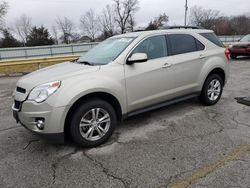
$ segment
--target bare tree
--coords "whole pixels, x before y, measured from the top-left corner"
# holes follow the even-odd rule
[[[234,31],[234,33],[232,34],[244,35],[249,33],[250,29],[250,16],[244,15],[241,15],[237,16],[231,17],[230,22],[232,27]]]
[[[131,14],[128,19],[128,26],[127,27],[128,31],[134,32],[132,31],[134,31],[135,24],[135,20],[133,15]]]
[[[166,25],[169,20],[169,17],[164,13],[162,14],[161,14],[152,21],[150,21],[146,29],[144,30],[155,30],[159,29],[163,26]]]
[[[62,33],[62,37],[61,37],[63,41],[63,43],[69,44],[71,41],[71,39],[74,33],[73,31],[75,26],[74,27],[74,23],[71,20],[66,17],[63,18],[65,19],[60,19],[59,17],[56,21],[58,28],[61,32]]]
[[[91,9],[85,13],[81,18],[80,21],[81,25],[80,25],[83,32],[86,35],[93,41],[95,41],[98,33],[100,32],[100,26],[98,17],[92,9]]]
[[[58,30],[56,26],[54,25],[51,26],[51,31],[53,39],[55,44],[59,44],[58,34]]]
[[[205,9],[201,7],[193,6],[195,7],[191,8],[190,17],[190,24],[193,25],[201,26],[207,29],[213,29],[215,28],[215,24],[216,20],[220,17],[220,12],[216,10],[206,9]]]
[[[9,7],[7,2],[3,1],[0,5],[0,29],[2,30],[4,26],[4,16],[6,15],[8,7]]]
[[[102,14],[99,18],[100,22],[102,27],[103,33],[105,35],[105,39],[106,38],[113,36],[115,34],[115,30],[116,22],[115,24],[114,10],[109,6],[111,5],[107,5],[105,9],[103,9],[103,13]]]
[[[23,14],[19,17],[21,18],[16,19],[15,24],[15,30],[18,35],[22,41],[24,47],[26,45],[27,39],[32,27],[32,25],[31,18],[26,15],[27,14]]]
[[[139,4],[138,0],[114,0],[114,5],[116,14],[115,19],[120,29],[121,33],[125,33],[128,28],[129,22],[128,24],[130,16],[133,16],[131,17],[132,19],[134,14],[138,9],[139,8],[138,5]]]

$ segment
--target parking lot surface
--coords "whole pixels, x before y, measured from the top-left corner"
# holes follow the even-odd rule
[[[217,105],[208,107],[200,105],[198,101],[194,99],[133,117],[126,120],[119,125],[109,142],[99,147],[90,149],[80,148],[68,141],[63,145],[53,145],[42,140],[16,123],[12,117],[11,105],[13,101],[11,96],[19,77],[0,77],[0,187],[117,187],[212,187],[250,187],[250,108],[236,103],[234,97],[250,96],[250,59],[241,59],[236,61],[231,61],[231,73],[230,78],[226,86],[221,100]]]

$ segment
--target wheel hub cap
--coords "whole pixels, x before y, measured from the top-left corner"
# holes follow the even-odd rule
[[[221,93],[221,85],[219,81],[220,80],[215,79],[211,81],[208,87],[208,91],[207,95],[208,93],[208,98],[212,101],[214,101],[218,99]]]
[[[80,132],[83,138],[84,138],[87,140],[94,141],[98,140],[104,136],[107,132],[109,130],[110,124],[111,122],[109,113],[105,110],[101,108],[94,108],[85,113],[80,122],[79,129],[80,127]]]

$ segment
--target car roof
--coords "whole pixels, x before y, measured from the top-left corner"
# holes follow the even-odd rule
[[[178,33],[176,34],[181,33],[208,33],[213,32],[212,30],[200,29],[165,29],[163,30],[156,30],[146,31],[142,31],[127,33],[114,36],[112,38],[130,37],[137,37],[139,36],[144,37],[155,34],[159,34],[174,33]]]

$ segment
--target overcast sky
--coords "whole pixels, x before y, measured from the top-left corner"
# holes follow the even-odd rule
[[[112,0],[45,0],[6,0],[10,6],[8,13],[6,17],[6,24],[11,27],[14,23],[15,19],[24,13],[32,18],[32,23],[35,25],[40,25],[42,24],[49,28],[54,23],[56,18],[59,17],[63,18],[65,16],[73,20],[75,24],[79,24],[80,16],[84,14],[84,12],[91,8],[97,13],[101,13],[102,9],[108,4],[112,3]],[[170,20],[170,24],[174,24],[183,25],[184,15],[184,6],[185,0],[139,0],[139,6],[140,8],[136,15],[136,21],[137,25],[142,26],[147,24],[148,22],[161,13],[165,12],[169,16]],[[217,10],[221,11],[225,15],[234,15],[246,13],[250,14],[250,5],[249,0],[188,0],[189,8],[195,5]]]

